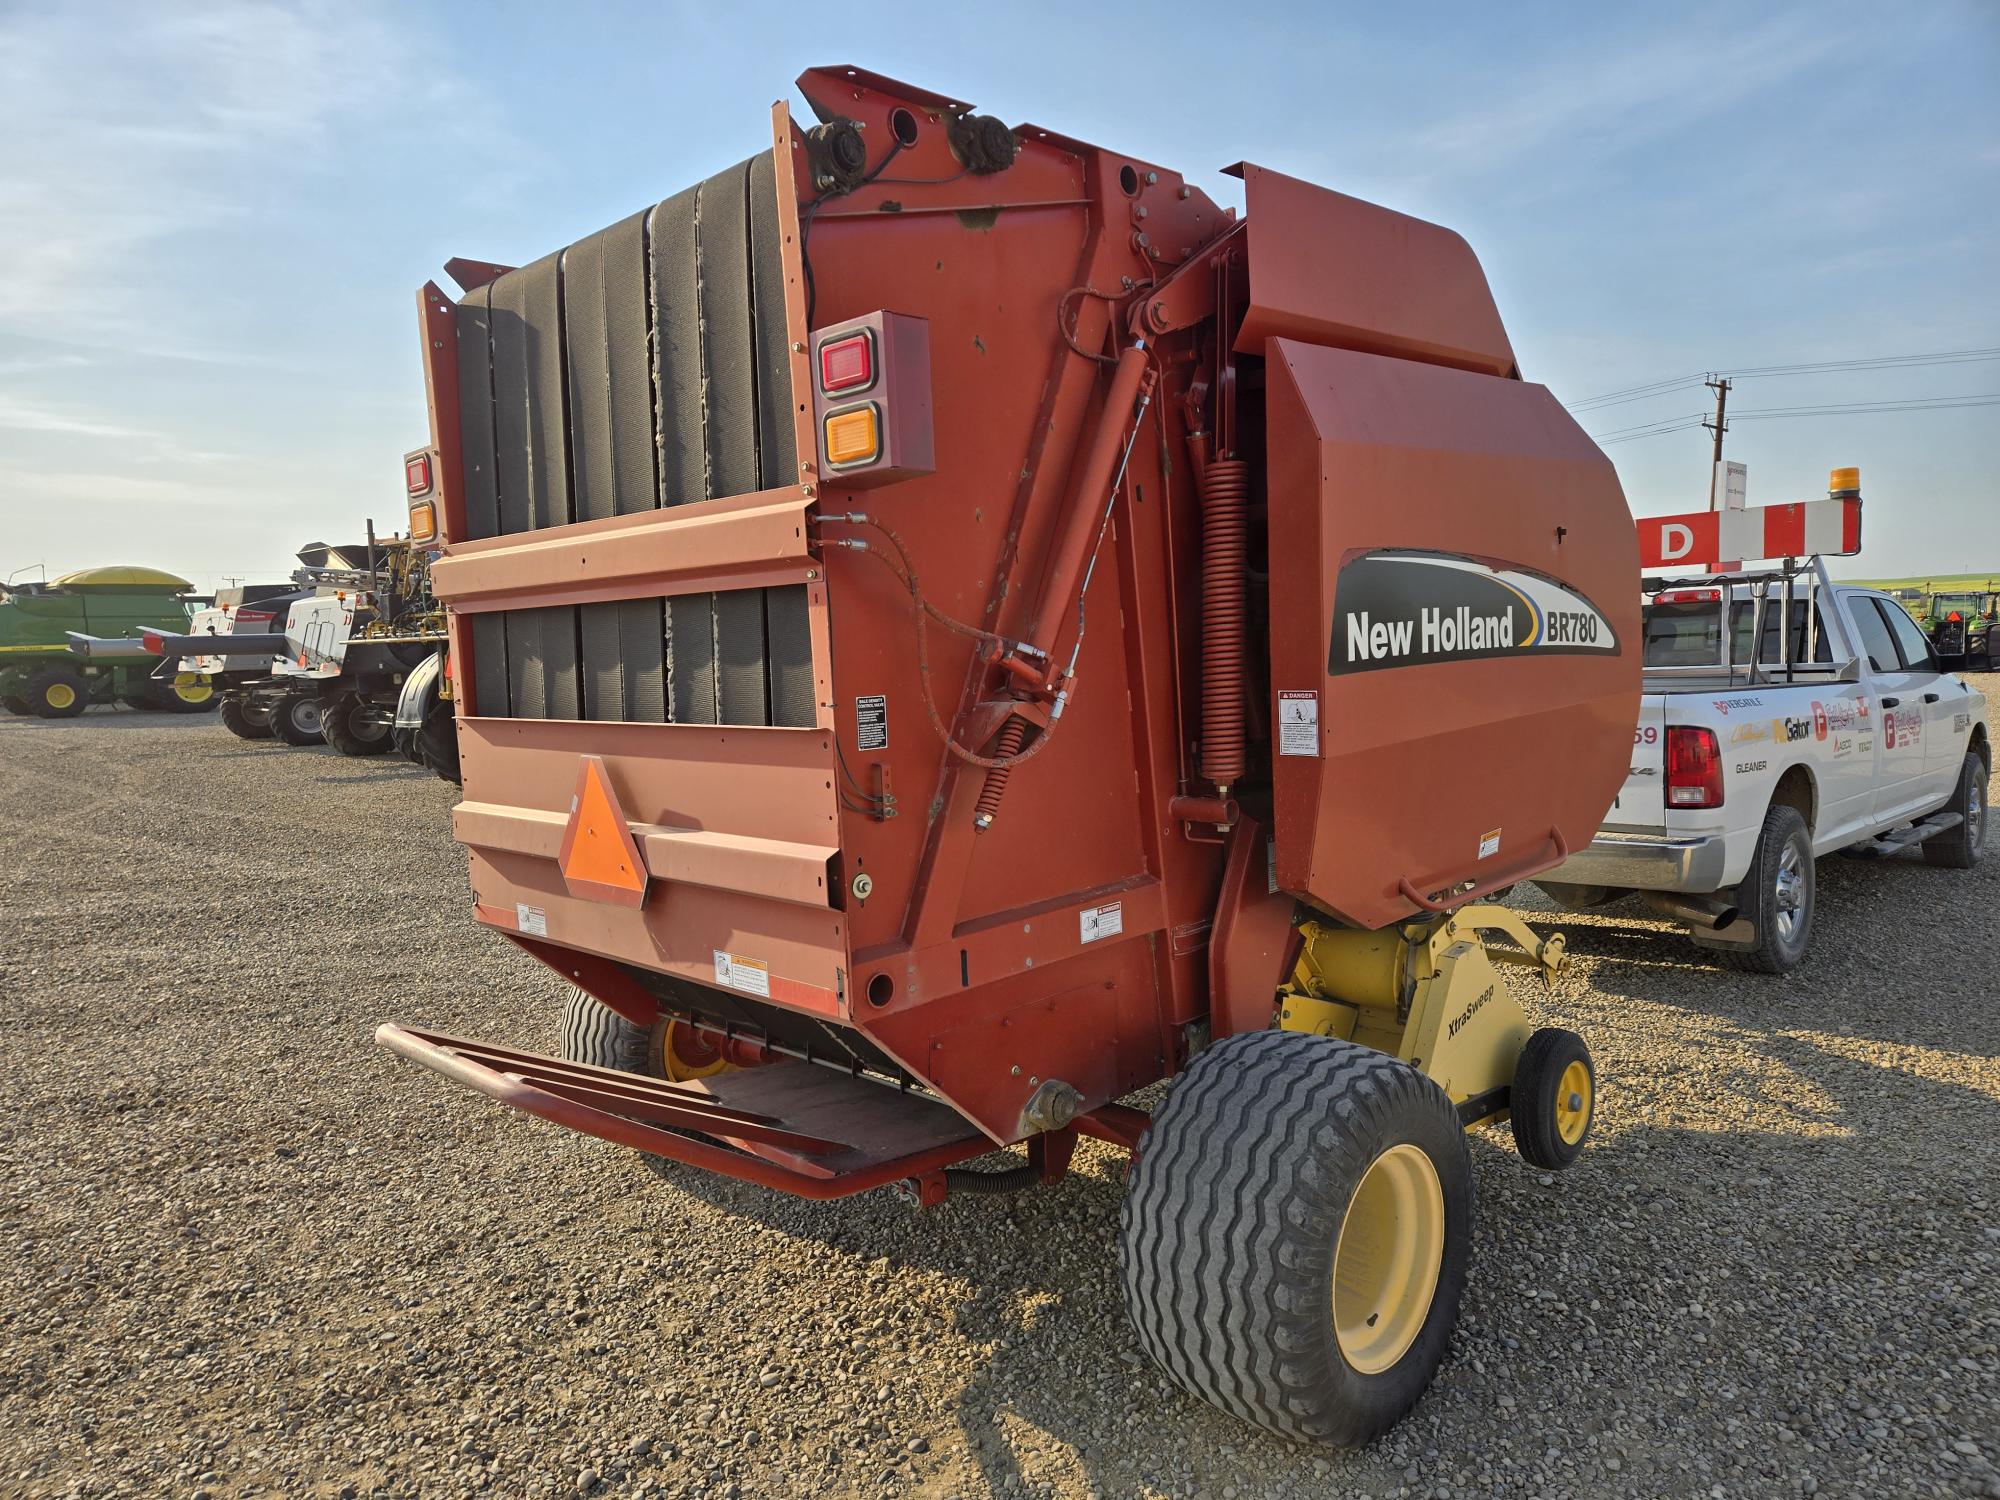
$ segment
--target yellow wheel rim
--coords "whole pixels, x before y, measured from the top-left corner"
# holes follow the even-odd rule
[[[1574,1146],[1581,1141],[1590,1123],[1593,1105],[1593,1082],[1588,1064],[1579,1059],[1570,1063],[1564,1071],[1558,1086],[1555,1113],[1555,1122],[1559,1136],[1566,1144]]]
[[[730,1066],[726,1058],[719,1053],[710,1061],[699,1063],[686,1062],[678,1053],[676,1047],[677,1031],[698,1039],[700,1033],[678,1021],[669,1021],[662,1035],[661,1047],[663,1071],[668,1081],[677,1083],[707,1077],[725,1070]]]
[[[74,689],[66,683],[57,682],[48,685],[45,691],[45,702],[49,707],[60,710],[70,708],[76,701],[76,694]]]
[[[181,701],[193,704],[206,702],[213,696],[214,690],[212,683],[199,673],[185,672],[176,675],[172,690]]]
[[[1372,1375],[1390,1369],[1407,1353],[1425,1324],[1440,1275],[1445,1238],[1445,1217],[1442,1188],[1435,1166],[1420,1148],[1404,1142],[1378,1156],[1358,1182],[1341,1223],[1335,1251],[1332,1294],[1334,1330],[1343,1358],[1359,1373]]]

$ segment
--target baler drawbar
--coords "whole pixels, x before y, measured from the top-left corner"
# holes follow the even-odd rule
[[[1450,231],[1245,163],[1240,217],[1166,169],[850,67],[800,78],[815,124],[774,106],[768,149],[523,268],[460,260],[419,295],[442,552],[431,579],[446,608],[465,800],[453,811],[479,919],[572,982],[559,1057],[387,1024],[382,1044],[499,1102],[678,1164],[821,1199],[897,1184],[921,1202],[1060,1180],[1082,1134],[1134,1152],[1118,1253],[1139,1341],[1188,1390],[1283,1435],[1352,1445],[1380,1433],[1416,1401],[1446,1349],[1466,1275],[1473,1203],[1467,1127],[1509,1118],[1522,1156],[1544,1168],[1575,1161],[1593,1121],[1594,1072],[1579,1036],[1530,1026],[1503,969],[1558,970],[1562,946],[1483,897],[1554,865],[1591,834],[1623,778],[1638,689],[1636,536],[1612,467],[1545,388],[1524,382],[1475,256]],[[1120,1099],[1175,1078],[1150,1117]],[[1020,1146],[1006,1171],[966,1164]]]

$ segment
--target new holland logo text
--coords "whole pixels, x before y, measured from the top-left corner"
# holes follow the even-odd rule
[[[1337,579],[1328,667],[1330,675],[1432,663],[1544,654],[1619,654],[1615,630],[1589,599],[1553,579],[1456,555],[1413,551],[1381,551],[1360,555],[1343,566]]]

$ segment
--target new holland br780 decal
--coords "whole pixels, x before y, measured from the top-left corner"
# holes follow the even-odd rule
[[[1587,597],[1553,580],[1518,569],[1497,568],[1468,557],[1433,552],[1384,550],[1359,555],[1342,567],[1337,579],[1328,672],[1337,675],[1432,663],[1543,655],[1616,655],[1621,648],[1611,624]]]

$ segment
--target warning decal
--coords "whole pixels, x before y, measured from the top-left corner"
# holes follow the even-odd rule
[[[1279,691],[1278,696],[1278,753],[1283,756],[1316,756],[1320,754],[1319,729],[1319,696],[1316,690],[1301,691]]]
[[[763,998],[770,998],[770,976],[768,963],[719,950],[712,950],[716,983],[720,985]]]
[[[516,909],[517,927],[521,934],[546,937],[548,932],[546,914],[543,908],[524,903],[517,903]]]
[[[1087,944],[1122,933],[1122,902],[1113,902],[1092,908],[1085,909],[1079,913],[1081,943]]]
[[[857,696],[855,701],[857,749],[865,751],[886,749],[888,744],[886,695]]]
[[[1483,860],[1497,853],[1499,848],[1502,829],[1496,828],[1482,835],[1479,842],[1478,851],[1478,858]]]

